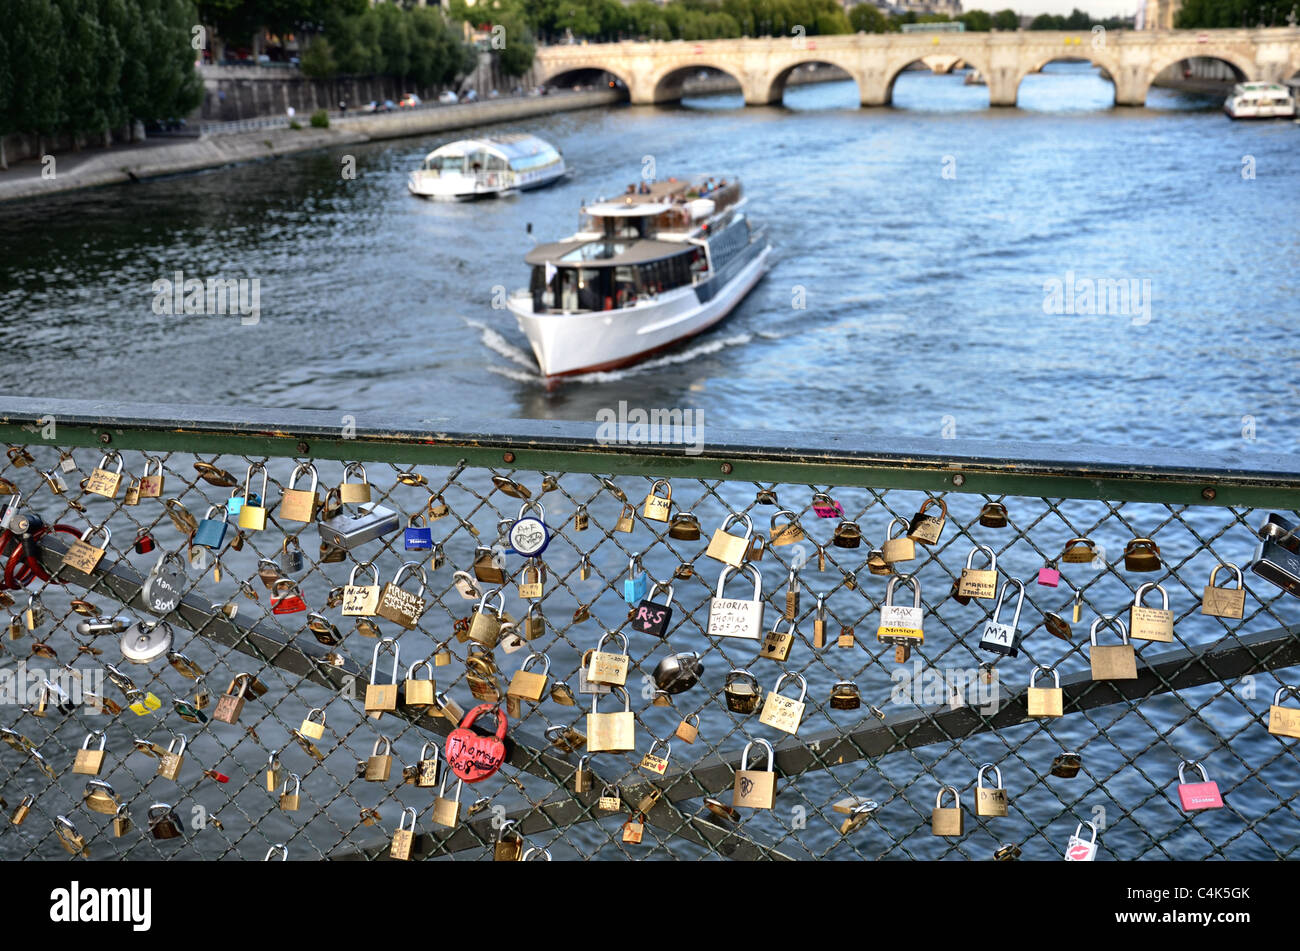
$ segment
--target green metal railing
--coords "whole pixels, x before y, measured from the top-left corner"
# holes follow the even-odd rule
[[[1250,563],[1267,510],[1300,511],[1300,458],[1254,455],[1247,461],[1132,450],[906,441],[883,448],[846,435],[708,432],[698,455],[670,445],[602,444],[595,424],[536,421],[354,419],[329,413],[106,404],[0,398],[0,437],[13,452],[0,474],[45,523],[112,529],[104,556],[89,575],[61,563],[73,535],[44,533],[29,544],[52,581],[7,591],[19,637],[0,631],[0,672],[23,665],[96,683],[108,662],[162,702],[156,711],[103,714],[0,701],[0,724],[27,741],[0,747],[0,792],[8,816],[29,796],[28,816],[0,837],[3,857],[60,856],[57,817],[71,820],[93,858],[261,858],[272,844],[286,844],[291,858],[385,858],[403,808],[417,809],[413,858],[489,857],[503,824],[555,858],[988,858],[1008,844],[1028,858],[1058,858],[1079,821],[1098,823],[1103,858],[1296,857],[1295,743],[1266,729],[1277,686],[1300,683],[1300,652],[1290,596],[1248,571],[1242,620],[1202,614],[1201,594],[1216,563]],[[432,822],[433,790],[402,783],[402,771],[456,725],[434,709],[405,709],[370,720],[361,709],[374,641],[329,603],[358,562],[373,561],[383,582],[406,560],[428,570],[427,609],[413,631],[377,618],[382,636],[398,638],[403,668],[446,649],[452,662],[432,668],[439,692],[469,709],[468,644],[456,636],[476,608],[452,583],[519,516],[524,494],[543,505],[551,533],[543,595],[531,602],[517,596],[525,559],[506,555],[505,610],[521,622],[532,603],[545,629],[515,652],[494,651],[502,691],[529,652],[546,653],[550,678],[577,687],[580,657],[608,631],[628,636],[637,752],[590,755],[591,783],[575,792],[574,773],[584,748],[563,749],[561,729],[586,733],[587,695],[568,707],[545,695],[510,718],[508,763],[494,778],[463,789],[455,828]],[[766,633],[783,616],[792,566],[802,586],[788,660],[760,657],[757,642],[708,636],[708,608],[723,564],[704,554],[711,535],[730,514],[747,514],[762,535],[778,509],[793,511],[808,538],[767,548],[760,560]],[[407,518],[440,496],[449,514],[431,523],[434,551],[405,551],[401,530],[327,561],[314,525],[280,519],[277,504],[296,464],[312,463],[324,495],[351,461],[365,464],[374,500]],[[910,519],[927,499],[943,499],[949,512],[940,540],[894,568],[920,580],[926,637],[905,658],[875,637],[887,581],[866,565],[893,518]],[[78,609],[155,621],[139,590],[164,550],[186,562],[185,597],[165,618],[177,649],[205,673],[198,686],[164,661],[124,662],[115,637],[77,634]],[[1125,618],[1139,584],[1162,584],[1175,616],[1173,642],[1138,642],[1137,680],[1093,681],[1089,668],[1089,624],[1100,615]],[[1000,577],[1025,583],[1018,657],[1002,657],[978,646],[995,602],[953,600],[951,589],[975,544],[994,549]],[[252,463],[270,470],[267,529],[228,533],[220,550],[194,549],[163,503],[199,518],[240,490]],[[806,710],[795,736],[727,708],[721,688],[733,667],[752,670],[765,694],[786,671],[807,681]],[[635,554],[652,579],[673,583],[673,617],[665,640],[632,631],[623,586]],[[87,809],[73,758],[91,730],[106,730],[105,779],[135,825],[116,837],[109,817]],[[777,776],[774,808],[727,815],[743,747],[754,738],[773,743]],[[268,688],[233,723],[184,721],[172,701],[191,701],[204,683],[215,698],[245,671]],[[307,613],[273,614],[258,559],[272,560],[343,639],[327,646],[305,627]],[[1224,792],[1225,808],[1187,814],[1178,807],[1178,766],[1199,760]],[[697,651],[705,671],[697,685],[656,704],[652,671],[676,651]],[[673,512],[697,516],[701,538],[677,539],[641,505],[657,479],[671,484]],[[1039,664],[1060,672],[1064,717],[1028,717],[1029,672]],[[1011,802],[1008,817],[976,816],[972,803],[977,770],[997,764]],[[961,838],[932,836],[929,812],[942,785],[959,788],[967,824]],[[125,479],[112,500],[81,488],[105,452],[121,454]],[[864,536],[860,548],[834,544],[837,520],[815,516],[813,494],[829,493]],[[142,474],[147,455],[163,463],[163,496],[124,505],[125,488]],[[300,808],[286,812],[264,776],[271,757],[300,779]],[[364,781],[358,771],[381,736],[391,740],[395,760],[389,783]],[[1161,550],[1157,571],[1129,571],[1121,552],[1133,537],[1152,537]],[[145,751],[186,737],[186,761],[173,781]],[[175,808],[184,835],[155,839],[145,817],[155,802]],[[326,712],[318,759],[292,732],[313,708]],[[862,706],[850,711],[830,706],[831,687],[844,680],[857,686]],[[1079,536],[1096,543],[1091,563],[1060,562],[1065,542]],[[653,740],[672,742],[662,777],[639,767]],[[29,594],[38,593],[50,616],[32,631],[21,616]],[[280,565],[284,539],[297,536],[305,556],[299,571]],[[1074,779],[1051,775],[1052,760],[1070,751],[1083,763]],[[690,745],[672,737],[679,721],[698,715],[700,738]],[[875,801],[844,831],[843,799]],[[827,646],[813,647],[818,595],[826,608]],[[230,474],[238,486],[213,485],[194,464]],[[1037,585],[1038,569],[1056,561],[1059,587]],[[642,841],[624,841],[625,823],[644,817]],[[1006,505],[1006,526],[988,523],[987,503]],[[1064,638],[1044,629],[1048,613],[1065,620]],[[133,549],[142,531],[158,545],[147,555]],[[590,514],[587,529],[575,528],[578,507]],[[110,678],[104,692],[127,705]],[[602,790],[621,808],[600,809]],[[617,524],[632,506],[631,532]]]

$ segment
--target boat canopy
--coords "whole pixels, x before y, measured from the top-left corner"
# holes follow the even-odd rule
[[[444,166],[443,159],[462,160],[467,156],[494,158],[504,167],[517,171],[525,171],[554,163],[561,159],[558,151],[548,143],[533,135],[518,133],[507,135],[460,140],[441,146],[425,156],[424,164],[426,168]]]
[[[696,246],[682,243],[641,239],[627,242],[589,241],[585,240],[560,242],[538,245],[527,253],[525,259],[527,264],[536,266],[550,263],[558,267],[570,266],[593,267],[615,267],[642,264],[675,257],[691,250]]]
[[[651,202],[623,201],[606,201],[583,207],[583,212],[594,217],[631,217],[654,216],[670,210],[673,206],[670,204]]]

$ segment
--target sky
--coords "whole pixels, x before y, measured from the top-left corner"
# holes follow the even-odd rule
[[[1059,14],[1068,14],[1076,7],[1091,15],[1095,19],[1103,19],[1110,16],[1133,16],[1136,12],[1142,0],[1018,0],[1008,3],[995,3],[994,7],[998,9],[1009,7],[1023,14],[1037,15],[1042,13]],[[987,8],[994,0],[963,0],[963,10]]]

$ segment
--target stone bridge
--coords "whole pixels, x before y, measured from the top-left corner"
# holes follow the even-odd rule
[[[1099,27],[1090,32],[1041,31],[832,35],[803,37],[568,45],[540,48],[536,57],[541,82],[564,81],[566,74],[599,69],[624,81],[632,103],[655,103],[680,99],[683,79],[706,67],[731,75],[741,84],[747,106],[780,103],[786,79],[795,67],[809,63],[829,63],[844,70],[855,80],[863,106],[889,105],[896,77],[911,63],[943,57],[958,58],[985,75],[992,106],[1015,106],[1020,80],[1054,60],[1085,60],[1103,69],[1114,82],[1116,106],[1143,106],[1152,81],[1168,66],[1192,57],[1209,57],[1227,62],[1242,80],[1282,81],[1300,72],[1300,30],[1293,27],[1229,30],[1106,31]]]

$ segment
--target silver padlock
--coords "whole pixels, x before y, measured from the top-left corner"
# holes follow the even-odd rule
[[[353,515],[345,512],[318,523],[319,536],[325,543],[336,548],[350,549],[397,531],[401,525],[401,518],[397,512],[373,502],[357,506],[357,514]]]
[[[1249,566],[1249,570],[1295,596],[1300,597],[1300,539],[1297,535],[1297,526],[1277,513],[1271,513],[1258,531],[1261,541],[1254,559]]]
[[[1018,626],[1025,593],[1024,585],[1019,580],[1011,578],[1004,582],[998,597],[992,619],[984,624],[979,644],[981,648],[1000,655],[1011,657],[1018,657]],[[1012,585],[1016,586],[1018,593],[1014,616],[1010,624],[1001,623],[1000,614],[1008,589]]]
[[[187,582],[183,561],[176,552],[165,551],[161,555],[142,587],[141,596],[148,610],[156,614],[165,615],[175,609],[180,602]]]

